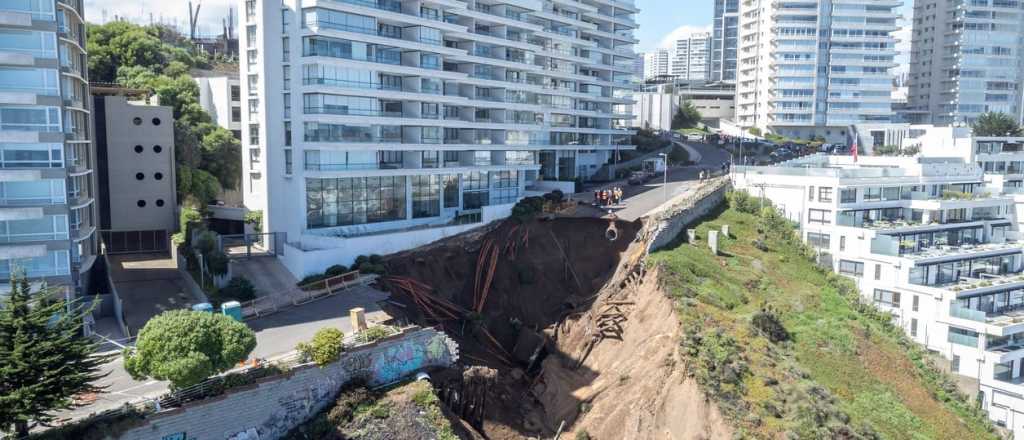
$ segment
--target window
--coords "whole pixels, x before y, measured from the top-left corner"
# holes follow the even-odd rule
[[[290,62],[290,37],[282,37],[282,62]]]
[[[841,251],[845,251],[846,243],[846,237],[844,236],[840,236],[840,241],[839,250]]]
[[[841,274],[859,277],[863,277],[863,269],[864,263],[860,262],[853,261],[847,260],[839,260],[839,271]]]
[[[864,188],[864,201],[877,201],[881,200],[882,194],[882,189],[875,187],[871,187],[867,188]]]
[[[875,264],[874,267],[874,279],[876,280],[880,280],[881,276],[881,264]]]
[[[417,176],[411,176],[412,184],[413,210],[413,218],[422,218],[435,217],[440,215],[440,179],[438,175],[421,175]]]
[[[232,106],[231,117],[231,122],[240,122],[241,120],[241,110],[239,106]]]
[[[258,95],[258,75],[254,74],[251,74],[247,76],[248,94],[250,96],[254,96]]]
[[[449,174],[441,177],[442,181],[443,191],[444,208],[459,208],[459,174]]]
[[[0,167],[5,168],[59,168],[64,167],[63,149],[63,145],[58,143],[51,144],[43,143],[20,144],[12,143],[0,143]]]
[[[254,19],[256,15],[256,0],[245,0],[245,10],[247,19]]]
[[[951,371],[955,373],[959,372],[960,360],[960,356],[954,354],[952,357],[950,365],[951,365]]]
[[[9,278],[13,269],[17,268],[24,271],[26,276],[32,278],[39,277],[68,275],[70,272],[70,262],[69,251],[65,250],[48,251],[46,255],[37,257],[0,260],[0,276]]]
[[[912,311],[916,312],[919,311],[919,297],[918,295],[914,295],[912,299]]]
[[[284,136],[285,146],[292,146],[292,138],[291,121],[284,121]]]
[[[808,232],[807,237],[808,244],[812,247],[819,249],[830,249],[830,235],[822,233]]]
[[[290,24],[290,11],[287,9],[282,9],[281,14],[281,18],[282,28],[283,32],[287,32],[288,28]]]
[[[285,158],[285,174],[290,176],[293,172],[293,150],[289,148],[283,150]]]
[[[912,318],[911,320],[910,327],[910,333],[911,337],[917,337],[918,320],[916,318]]]
[[[285,119],[291,118],[291,104],[290,93],[283,93],[283,115]]]
[[[955,344],[973,347],[978,347],[978,333],[973,331],[950,326],[948,329],[948,342]]]
[[[57,45],[56,34],[52,32],[47,32],[23,30],[3,29],[0,32],[0,51],[6,51],[29,54],[38,58],[57,59]]]
[[[255,124],[249,124],[249,139],[250,145],[260,145],[259,138],[259,125]]]
[[[65,189],[65,181],[62,179],[43,179],[45,180],[25,181],[16,181],[0,182],[0,203],[11,205],[31,205],[61,203],[66,201],[67,193]]]
[[[441,59],[438,54],[428,53],[423,53],[420,57],[420,68],[440,70],[441,68]]]
[[[47,106],[9,106],[5,107],[0,107],[0,130],[25,131],[50,132],[58,132],[62,131],[60,112],[60,108]]]
[[[489,189],[488,172],[484,171],[475,171],[467,173],[463,176],[463,205],[464,209],[478,209],[489,204]]]
[[[873,297],[876,304],[879,304],[898,308],[900,305],[900,293],[896,292],[879,289],[874,289]]]
[[[808,223],[829,224],[831,223],[830,219],[831,211],[827,210],[813,209],[809,209],[808,216]]]
[[[230,87],[230,91],[231,101],[240,101],[240,86],[238,85],[233,85],[231,86]]]
[[[259,99],[249,99],[248,104],[248,115],[250,120],[254,119],[258,116],[259,110]]]
[[[818,202],[828,203],[832,202],[832,195],[833,187],[820,187],[818,194]]]
[[[491,203],[495,205],[514,203],[518,198],[518,171],[497,171],[492,173],[493,186]]]
[[[814,201],[814,191],[815,187],[813,186],[809,186],[808,189],[808,201]]]
[[[856,203],[856,189],[842,189],[840,193],[841,200],[839,201],[842,203]]]
[[[282,68],[283,90],[290,90],[290,66],[284,65]]]
[[[250,25],[246,27],[246,42],[249,47],[253,47],[256,45],[257,35],[257,27],[254,25]]]
[[[307,224],[309,228],[319,228],[402,220],[406,218],[406,176],[374,176],[370,177],[316,179],[306,178],[307,216]]]
[[[68,228],[69,228],[67,216],[63,215],[48,215],[38,219],[24,220],[14,220],[0,221],[0,241],[5,243],[14,242],[68,239]]]
[[[58,74],[57,69],[4,67],[0,69],[0,90],[12,92],[27,92],[41,95],[56,96],[59,94]]]

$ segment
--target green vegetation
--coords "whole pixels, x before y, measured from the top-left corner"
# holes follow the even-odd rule
[[[751,134],[755,136],[761,136],[762,132],[761,128],[756,127],[752,127],[747,130],[750,134]]]
[[[244,216],[244,223],[251,225],[254,233],[258,234],[262,233],[263,229],[263,212],[260,210],[255,210],[253,211],[247,211]]]
[[[199,88],[188,73],[191,68],[209,68],[216,60],[209,60],[203,52],[195,50],[187,40],[171,28],[161,25],[140,26],[123,21],[112,21],[106,24],[87,26],[90,80],[100,82],[115,82],[128,87],[146,90],[158,96],[161,104],[171,106],[175,120],[174,127],[175,152],[179,201],[194,207],[204,207],[216,197],[221,188],[236,189],[241,177],[240,145],[231,132],[216,125],[198,103]]]
[[[412,387],[414,393],[412,399],[418,408],[425,412],[427,419],[436,431],[438,440],[458,440],[459,438],[455,433],[449,420],[444,416],[440,401],[429,382],[423,381],[417,381],[408,386]]]
[[[317,331],[310,342],[299,343],[296,348],[305,360],[313,362],[322,367],[338,360],[344,349],[343,341],[344,335],[338,328],[327,327]]]
[[[689,155],[688,151],[684,148],[676,144],[669,152],[667,157],[669,164],[677,164],[684,165],[690,163]]]
[[[636,153],[647,153],[662,149],[668,146],[671,142],[659,136],[654,130],[646,129],[639,129],[631,138],[631,143],[637,147],[636,152],[631,155],[639,155]],[[622,160],[629,160],[625,156]]]
[[[357,334],[357,340],[361,343],[368,343],[383,339],[395,333],[394,329],[386,326],[379,325],[375,326],[369,327],[367,329],[362,331]]]
[[[674,129],[695,128],[700,123],[702,116],[691,101],[687,100],[678,108],[671,121],[671,128]]]
[[[124,349],[124,367],[137,381],[148,377],[160,380],[169,380],[173,390],[197,384],[210,376],[229,370],[247,358],[256,345],[255,333],[244,324],[224,315],[186,310],[175,310],[162,313],[149,320],[140,332],[134,349]]]
[[[678,311],[686,336],[680,344],[691,374],[739,430],[738,436],[761,438],[886,438],[899,439],[996,438],[983,412],[928,360],[926,352],[891,324],[891,316],[862,301],[853,281],[813,264],[813,252],[802,243],[789,222],[777,214],[770,204],[742,193],[729,194],[730,208],[697,226],[697,236],[706,237],[708,231],[728,224],[735,238],[718,239],[722,256],[712,256],[705,246],[682,245],[677,248],[655,252],[650,259],[660,267],[662,280],[668,292],[677,299]]]
[[[976,121],[972,124],[973,134],[976,136],[1021,136],[1024,132],[1020,126],[1014,118],[1007,114],[999,112],[986,112],[979,116]]]
[[[235,276],[230,279],[226,286],[216,289],[209,297],[213,306],[218,307],[225,302],[232,301],[237,301],[241,303],[254,300],[257,296],[255,286],[247,279],[240,276]]]
[[[104,356],[95,356],[96,342],[81,336],[84,315],[91,313],[91,309],[78,302],[67,303],[61,291],[32,292],[24,274],[14,273],[10,280],[11,292],[0,297],[0,432],[14,432],[17,438],[26,437],[33,424],[44,424],[53,420],[52,412],[73,407],[72,399],[76,394],[101,391],[92,384],[102,376],[99,368],[111,358]]]

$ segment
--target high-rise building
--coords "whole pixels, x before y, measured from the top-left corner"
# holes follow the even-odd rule
[[[671,60],[670,51],[666,49],[657,49],[651,52],[647,52],[642,54],[644,70],[643,79],[647,79],[670,74],[670,66]]]
[[[633,70],[634,80],[640,81],[644,79],[645,64],[643,55],[638,53],[634,60]]]
[[[898,0],[844,0],[836,2],[820,0],[742,0],[740,7],[740,21],[737,78],[736,121],[740,126],[797,138],[821,136],[833,142],[845,142],[849,125],[864,123],[883,123],[892,121],[893,114],[891,93],[893,77],[890,71],[894,66],[895,40],[892,35],[896,28]]]
[[[45,280],[51,286],[61,287],[68,295],[88,289],[88,273],[94,262],[97,250],[94,151],[90,141],[91,124],[83,6],[81,0],[0,1],[0,244],[0,284],[8,281],[11,271],[22,270],[32,280]],[[10,288],[4,284],[0,290]]]
[[[738,40],[739,12],[739,0],[715,0],[714,10],[710,60],[709,63],[710,81],[734,82],[736,78],[736,67]]]
[[[671,52],[669,73],[683,80],[707,80],[709,76],[709,56],[711,49],[711,34],[706,32],[695,32],[676,40]]]
[[[636,7],[628,0],[505,2],[493,0],[407,2],[350,0],[261,2],[245,0],[241,2],[241,70],[243,165],[243,194],[246,208],[263,211],[263,231],[277,234],[278,254],[289,269],[300,277],[335,264],[350,264],[358,254],[385,253],[410,248],[509,214],[514,203],[526,195],[558,189],[573,191],[573,180],[587,180],[620,149],[630,149],[633,53]]]
[[[970,123],[984,112],[1003,112],[1018,120],[1022,118],[1021,106],[1022,70],[1024,63],[1024,16],[1018,3],[1013,1],[984,0],[950,3],[934,0],[915,1],[913,12],[914,26],[912,30],[907,119],[913,122],[947,125],[954,123]]]
[[[239,76],[237,70],[229,73],[215,71],[193,70],[191,74],[199,86],[199,103],[203,108],[213,119],[218,126],[230,130],[236,138],[241,139],[242,102]]]

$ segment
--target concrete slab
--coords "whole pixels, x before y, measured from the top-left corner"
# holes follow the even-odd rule
[[[159,253],[157,254],[134,254],[108,255],[111,278],[123,303],[126,326],[133,335],[137,334],[150,318],[165,311],[186,308],[194,301],[187,289],[174,260],[169,254]]]
[[[298,281],[276,257],[265,256],[267,257],[254,257],[243,259],[231,259],[232,276],[241,276],[252,282],[257,291],[257,297],[285,294],[295,289]]]

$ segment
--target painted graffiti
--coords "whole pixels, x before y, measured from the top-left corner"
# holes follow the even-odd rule
[[[448,358],[448,347],[446,343],[446,337],[437,333],[424,344],[423,341],[411,340],[402,341],[390,347],[373,358],[372,375],[368,382],[374,385],[388,384],[399,380],[427,366],[437,365]]]

